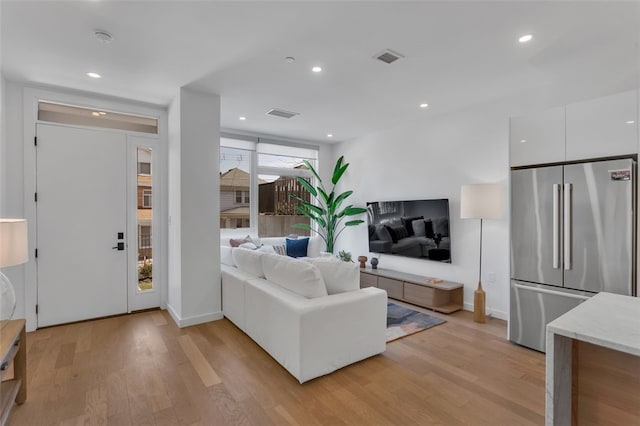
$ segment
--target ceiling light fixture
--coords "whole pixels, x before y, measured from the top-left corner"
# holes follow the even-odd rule
[[[423,103],[419,105],[421,109],[422,108],[427,108],[428,106],[428,104],[427,103]]]
[[[109,33],[107,31],[101,30],[94,30],[94,35],[98,42],[105,45],[111,43],[113,40],[113,36]]]
[[[634,124],[635,122],[635,120],[630,120],[626,121],[626,124]]]
[[[286,57],[285,60],[286,62],[291,63],[295,62],[295,58],[290,56],[288,57]]]
[[[526,139],[522,139],[518,142],[522,143],[526,143],[527,142]]]
[[[99,115],[103,116],[107,114],[108,113],[104,112],[100,111],[99,114]]]
[[[95,111],[91,113],[93,114],[91,115],[96,116],[100,116],[100,113]]]
[[[244,121],[247,119],[245,116],[241,116],[240,115],[239,120]]]
[[[319,66],[315,66],[311,68],[314,73],[320,73],[322,70],[323,69]]]
[[[87,76],[92,78],[97,79],[101,78],[101,75],[97,73],[93,72],[89,72],[85,74],[87,75]]]
[[[330,133],[328,134],[327,135],[328,138],[332,138],[333,136],[334,135]]]
[[[521,43],[525,43],[531,41],[533,37],[532,34],[527,34],[525,35],[524,35],[519,38],[519,42]]]

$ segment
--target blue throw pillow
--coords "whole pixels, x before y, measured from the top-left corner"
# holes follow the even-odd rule
[[[286,251],[288,256],[296,258],[303,257],[307,257],[307,250],[308,246],[309,238],[304,238],[292,239],[286,238]]]

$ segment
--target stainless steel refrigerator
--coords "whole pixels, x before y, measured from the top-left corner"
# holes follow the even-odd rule
[[[513,342],[545,352],[545,325],[600,291],[628,295],[636,295],[636,251],[636,160],[629,158],[620,159],[517,169],[511,171],[511,277],[509,337]]]

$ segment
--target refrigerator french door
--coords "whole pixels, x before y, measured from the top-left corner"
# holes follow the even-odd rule
[[[618,159],[513,170],[511,176],[511,302],[509,335],[513,342],[541,351],[545,350],[545,325],[600,291],[631,295],[635,294],[635,191],[636,173],[634,159]]]

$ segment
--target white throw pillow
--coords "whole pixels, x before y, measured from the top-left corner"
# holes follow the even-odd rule
[[[350,262],[344,262],[332,257],[320,257],[318,258],[305,258],[306,261],[316,266],[319,270],[325,283],[328,294],[335,294],[358,290],[360,287],[360,269],[358,264]]]
[[[319,237],[315,236],[310,238],[307,249],[307,257],[317,257],[321,256],[321,251],[326,250],[326,245],[324,241]]]
[[[276,253],[274,249],[274,246],[270,245],[263,245],[257,249],[257,251],[265,253],[269,253],[272,254]]]
[[[326,287],[320,271],[313,264],[285,256],[281,256],[274,254],[264,254],[261,259],[265,277],[269,281],[304,297],[309,299],[326,296],[328,295]]]
[[[240,244],[238,247],[240,248],[252,250],[256,250],[258,247],[257,245],[252,242],[245,242],[247,243]]]
[[[220,249],[220,258],[221,264],[227,265],[230,266],[236,266],[236,265],[233,259],[232,252],[232,247],[228,246],[221,246]]]
[[[250,250],[239,248],[234,248],[232,251],[232,256],[235,263],[239,269],[258,278],[265,277],[262,266],[261,257],[265,253],[255,250]]]

